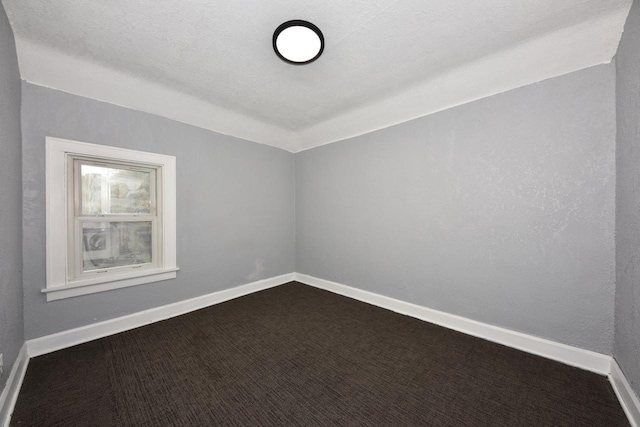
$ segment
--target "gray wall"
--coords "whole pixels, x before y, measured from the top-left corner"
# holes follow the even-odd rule
[[[96,322],[296,270],[426,306],[603,353],[612,354],[615,264],[614,235],[615,135],[615,66],[603,65],[560,77],[342,142],[294,154],[240,140],[159,117],[32,85],[23,83],[23,189],[25,337],[29,339]],[[174,155],[178,158],[178,279],[48,303],[40,291],[45,285],[44,136],[52,136]],[[638,4],[631,13],[636,27],[627,30],[618,62],[619,230],[616,356],[631,379],[638,384],[637,357],[639,346],[637,333],[638,297],[639,253],[632,251],[631,239],[640,239],[640,192],[637,168],[639,157],[637,108],[638,80],[638,58],[629,45],[638,43]],[[20,92],[13,40],[4,14],[0,18],[1,172],[3,185],[0,195],[1,220],[0,337],[7,361],[11,362],[22,341],[20,270],[20,139],[19,118]]]
[[[615,276],[614,222],[615,194],[615,66],[602,65],[512,91],[369,134],[302,152],[296,155],[296,198],[297,246],[296,271],[492,324],[612,355]]]
[[[0,353],[4,354],[5,373],[0,380],[0,392],[4,388],[9,372],[24,341],[22,299],[22,241],[21,218],[22,195],[21,178],[21,139],[20,120],[21,86],[13,34],[3,7],[0,2]]]
[[[24,287],[25,337],[29,339],[182,300],[294,271],[294,155],[279,149],[237,139],[148,114],[25,83],[23,87],[23,159]],[[177,279],[47,303],[41,290],[45,285],[45,136],[51,136],[177,156],[177,205],[178,264],[181,269]]]
[[[640,396],[640,3],[636,1],[631,10],[616,59],[617,71],[617,186],[616,190],[617,264],[617,286],[615,312],[615,346],[614,355],[636,393]]]

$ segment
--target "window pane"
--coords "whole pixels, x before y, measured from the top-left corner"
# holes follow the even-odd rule
[[[82,257],[83,271],[110,268],[148,263],[152,262],[152,221],[141,221],[137,222],[82,222]]]
[[[129,214],[147,214],[151,212],[151,196],[150,192],[151,180],[151,171],[121,169],[114,167],[81,164],[81,175],[82,179],[81,192],[81,214],[86,215]]]

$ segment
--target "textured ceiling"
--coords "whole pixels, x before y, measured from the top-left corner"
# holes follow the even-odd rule
[[[296,151],[357,135],[507,90],[612,60],[618,45],[631,0],[356,0],[352,1],[250,0],[239,2],[216,0],[2,0],[15,32],[22,78],[26,81],[160,115],[227,134]],[[292,66],[278,60],[271,47],[271,34],[280,23],[292,19],[306,19],[321,27],[327,44],[320,60],[305,66]]]

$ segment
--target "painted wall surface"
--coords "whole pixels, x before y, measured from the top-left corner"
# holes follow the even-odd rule
[[[24,249],[24,287],[25,337],[29,339],[186,299],[294,271],[294,155],[283,150],[234,138],[156,116],[29,84],[24,82],[22,118],[23,127]],[[51,302],[47,303],[41,290],[45,285],[45,136],[50,136],[171,155],[177,157],[177,250],[179,271],[177,279]]]
[[[612,354],[615,276],[614,220],[615,216],[615,66],[603,65],[576,72],[352,139],[296,154],[296,271],[499,326],[607,354]]]
[[[20,116],[21,94],[21,84],[13,34],[2,4],[0,4],[0,353],[3,353],[5,374],[0,380],[0,391],[4,388],[9,372],[24,341],[22,299],[22,229],[21,142]]]
[[[615,344],[614,355],[636,393],[640,397],[640,3],[636,1],[631,10],[616,59],[617,73],[617,141],[616,236],[617,286],[615,310]]]

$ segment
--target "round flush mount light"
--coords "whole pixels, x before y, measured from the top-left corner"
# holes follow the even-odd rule
[[[318,27],[311,23],[303,20],[291,20],[280,25],[275,31],[273,35],[273,47],[275,52],[279,58],[288,63],[296,65],[301,65],[310,63],[319,58],[324,49],[324,36]]]

